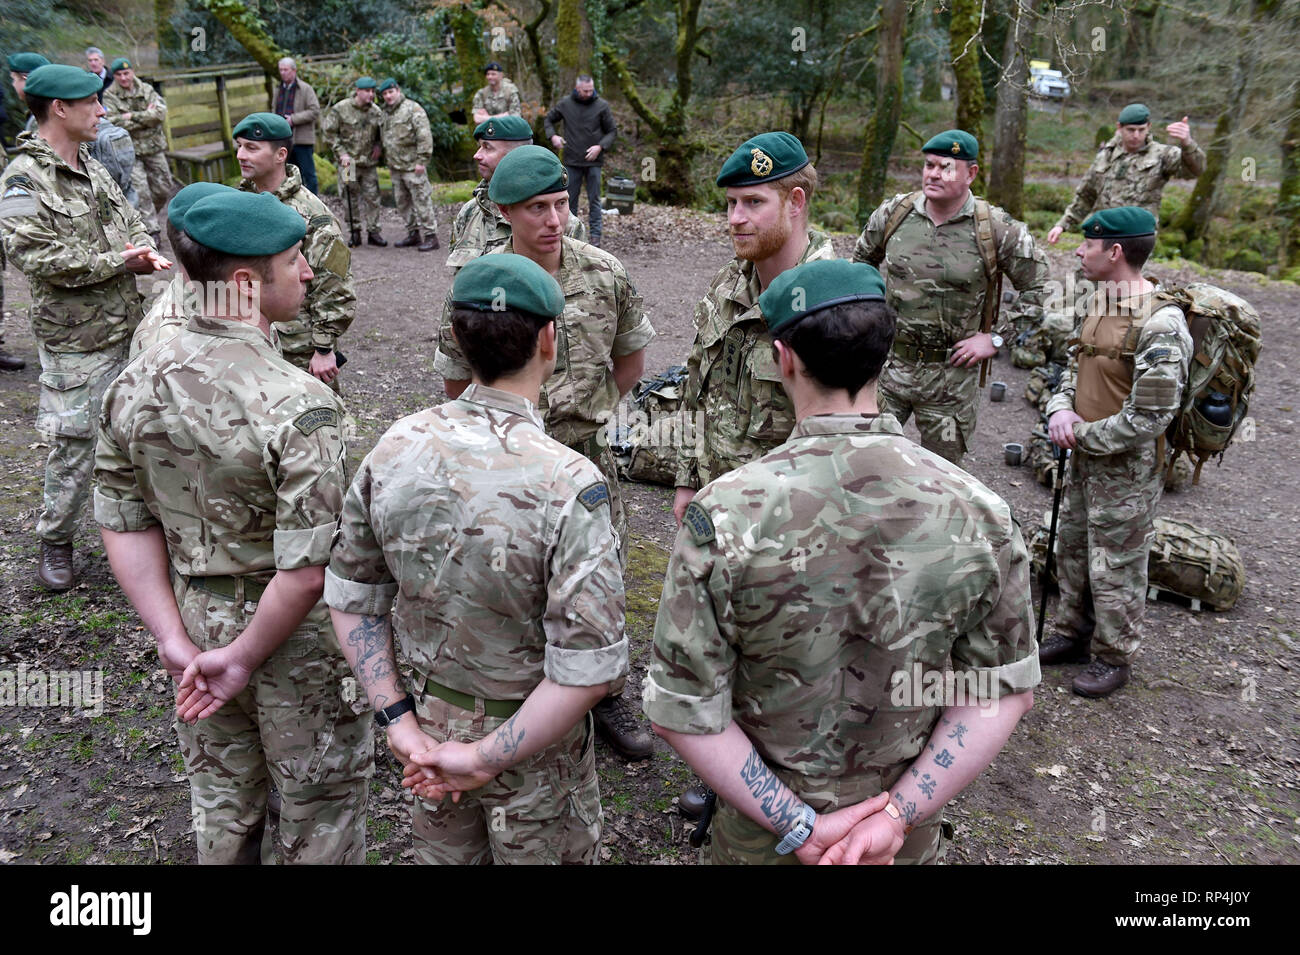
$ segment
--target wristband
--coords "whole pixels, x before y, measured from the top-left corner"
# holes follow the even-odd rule
[[[816,815],[810,806],[804,804],[801,818],[778,845],[775,850],[777,855],[786,855],[803,846],[812,833]]]

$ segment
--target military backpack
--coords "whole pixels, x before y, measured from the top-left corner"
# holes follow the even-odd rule
[[[639,382],[630,399],[633,407],[641,412],[635,425],[615,438],[614,451],[625,460],[621,469],[623,476],[632,481],[674,486],[676,482],[678,448],[687,437],[687,428],[683,419],[682,392],[688,371],[684,365],[677,365],[657,376],[644,378]]]
[[[1162,592],[1175,594],[1190,601],[1192,610],[1199,611],[1204,607],[1216,610],[1228,610],[1235,604],[1243,589],[1245,578],[1244,565],[1235,544],[1231,539],[1187,522],[1158,517],[1154,519],[1155,534],[1148,561],[1148,597],[1155,600]]]

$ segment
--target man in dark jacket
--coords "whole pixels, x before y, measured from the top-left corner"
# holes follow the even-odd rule
[[[576,216],[582,185],[586,183],[590,214],[590,243],[597,246],[601,245],[601,165],[606,151],[613,144],[617,131],[609,103],[595,94],[594,83],[590,76],[577,76],[573,92],[550,110],[545,117],[545,132],[556,150],[563,148],[562,160],[568,174],[569,204]],[[564,136],[558,135],[555,124],[558,120],[564,123]]]

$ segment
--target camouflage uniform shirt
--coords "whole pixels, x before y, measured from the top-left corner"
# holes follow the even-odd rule
[[[505,114],[521,116],[521,98],[517,87],[512,81],[502,78],[498,92],[493,93],[490,86],[486,85],[477,90],[472,101],[472,110],[483,109],[491,116]]]
[[[1195,178],[1205,170],[1206,158],[1201,148],[1191,139],[1183,146],[1159,144],[1150,139],[1134,153],[1125,153],[1120,136],[1117,132],[1114,137],[1100,148],[1090,168],[1077,189],[1072,201],[1055,226],[1067,231],[1076,227],[1094,211],[1127,206],[1141,206],[1160,219],[1161,194],[1169,178]]]
[[[627,642],[623,634],[624,592],[603,475],[587,459],[546,436],[537,410],[523,397],[473,384],[457,400],[397,421],[363,462],[345,501],[339,537],[326,578],[326,600],[333,609],[373,616],[390,614],[405,657],[422,676],[483,699],[523,699],[546,677],[561,685],[590,686],[614,680],[627,670]]]
[[[694,313],[695,337],[687,363],[688,376],[683,398],[689,438],[680,444],[675,482],[677,486],[697,487],[756,458],[784,442],[794,424],[793,405],[784,390],[765,321],[757,303],[762,290],[754,263],[735,258],[720,271]],[[836,257],[827,235],[810,230],[808,246],[798,264]]]
[[[433,143],[429,119],[424,109],[417,103],[403,96],[394,107],[386,104],[382,107],[381,135],[384,157],[390,170],[399,172],[412,171],[418,165],[428,165],[432,157]]]
[[[352,95],[332,105],[325,113],[322,123],[322,138],[326,147],[332,151],[336,157],[346,152],[358,167],[376,166],[379,160],[372,158],[373,148],[380,143],[380,130],[384,113],[374,102],[365,108],[359,107]]]
[[[926,744],[942,708],[890,698],[895,673],[910,677],[913,669],[976,671],[985,698],[1029,691],[1040,679],[1029,594],[1029,558],[1007,503],[966,473],[905,439],[892,416],[834,414],[808,417],[799,423],[784,446],[707,484],[688,507],[669,563],[655,631],[653,660],[643,690],[644,713],[657,724],[687,734],[718,734],[734,720],[778,776],[818,811],[873,795],[895,780]]]
[[[167,112],[166,103],[153,87],[136,77],[131,91],[127,91],[115,82],[104,91],[103,106],[111,123],[127,130],[131,135],[137,156],[149,156],[167,150],[165,123]],[[129,120],[122,118],[124,113],[131,113]]]
[[[334,349],[338,338],[346,332],[355,317],[356,299],[350,265],[350,252],[343,239],[341,230],[326,204],[303,186],[300,171],[290,162],[286,167],[286,178],[272,194],[299,212],[307,222],[307,231],[303,239],[302,252],[315,276],[307,285],[306,297],[297,317],[292,322],[280,323],[277,328],[282,351],[286,353],[309,353],[314,348]],[[246,178],[239,183],[242,190],[256,192],[258,187]]]
[[[458,269],[480,255],[495,250],[509,242],[512,233],[510,224],[500,212],[499,207],[487,197],[489,182],[480,179],[473,192],[473,197],[462,206],[453,222],[451,230],[450,250],[446,262],[447,268]],[[570,211],[564,234],[581,242],[587,242],[587,229],[581,220]]]
[[[135,331],[130,344],[130,358],[134,357],[158,342],[172,337],[177,334],[187,325],[190,318],[201,313],[201,304],[195,286],[187,281],[184,275],[178,273],[170,282],[166,284]]]

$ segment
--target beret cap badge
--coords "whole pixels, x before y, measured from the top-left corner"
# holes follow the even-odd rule
[[[752,158],[751,163],[751,169],[754,174],[758,176],[767,176],[772,172],[773,164],[772,158],[758,148],[753,148],[751,151]]]

